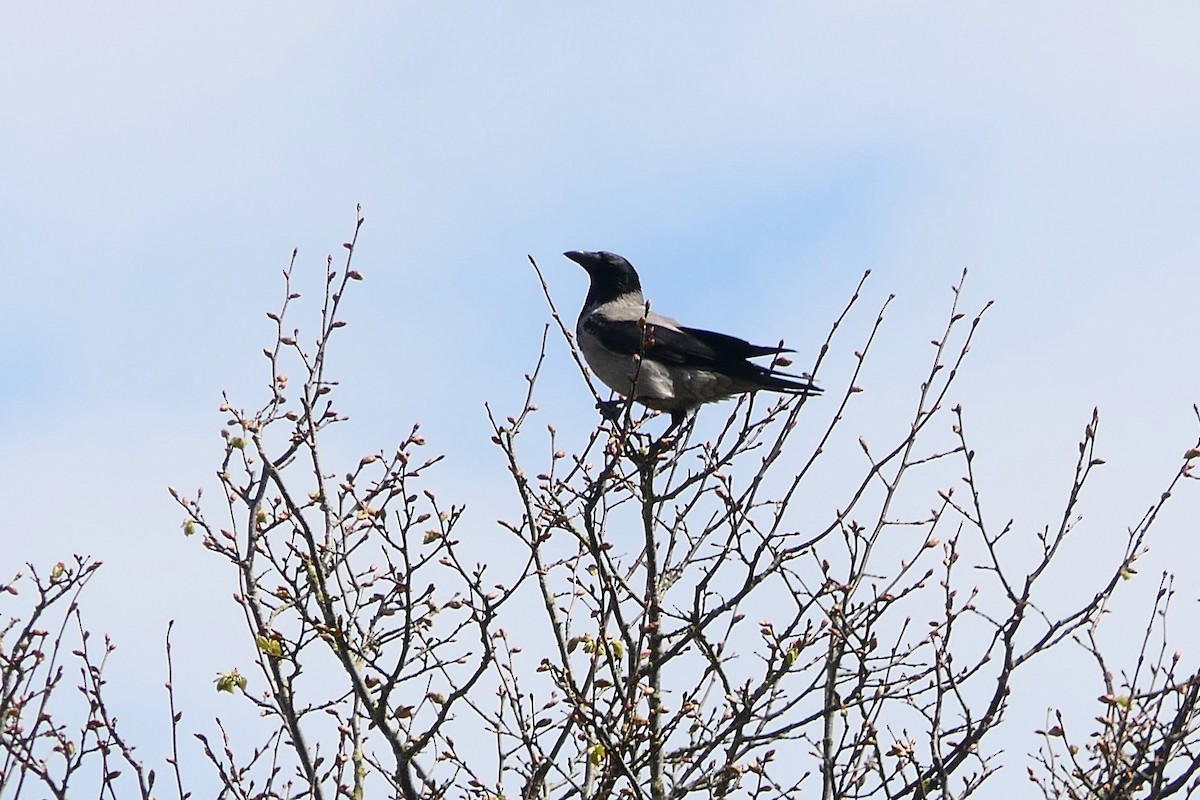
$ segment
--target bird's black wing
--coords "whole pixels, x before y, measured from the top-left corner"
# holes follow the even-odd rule
[[[633,320],[617,321],[593,315],[584,322],[584,330],[610,351],[631,356],[637,354],[665,365],[711,370],[760,388],[808,395],[822,392],[811,381],[748,361],[752,357],[792,351],[785,348],[759,346],[729,335],[683,327],[678,330],[650,323],[644,326]]]
[[[679,330],[651,323],[644,325],[632,320],[617,321],[594,315],[585,321],[584,328],[596,338],[602,346],[611,351],[629,355],[640,354],[664,364],[702,368],[722,367],[757,356],[776,354],[787,349],[754,345],[745,340],[725,334],[684,327]]]
[[[822,391],[810,381],[775,369],[773,363],[766,367],[748,360],[752,358],[795,351],[779,346],[767,346],[755,345],[743,339],[726,334],[681,326],[681,332],[693,342],[697,342],[713,354],[709,363],[696,365],[710,367],[730,377],[747,382],[761,388],[790,393],[818,394]],[[660,358],[656,353],[650,357]]]
[[[783,352],[794,352],[789,348],[755,345],[741,338],[721,333],[681,326],[682,331],[701,341],[715,353],[724,358],[737,358],[744,359],[767,355],[773,355]]]

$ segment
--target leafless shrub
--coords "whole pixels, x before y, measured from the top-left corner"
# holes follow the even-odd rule
[[[1185,654],[1168,643],[1169,608],[1176,593],[1174,577],[1163,573],[1145,631],[1132,663],[1105,653],[1099,632],[1112,592],[1099,599],[1087,627],[1075,637],[1096,664],[1102,694],[1096,699],[1099,712],[1092,722],[1099,727],[1082,737],[1061,708],[1051,709],[1047,728],[1038,732],[1044,739],[1028,775],[1047,798],[1161,798],[1196,795],[1200,784],[1200,669],[1184,667]],[[1166,501],[1182,481],[1197,479],[1191,467],[1200,456],[1200,446],[1185,452],[1185,462],[1167,490],[1130,533],[1131,540],[1139,546]],[[1131,578],[1134,573],[1125,571],[1120,577]]]
[[[79,608],[79,596],[101,565],[86,557],[75,557],[71,563],[58,562],[43,576],[33,564],[0,587],[0,597],[19,598],[28,595],[24,606],[0,626],[0,797],[33,796],[63,798],[74,797],[81,791],[95,792],[101,797],[129,796],[130,792],[148,799],[155,782],[154,770],[146,771],[121,733],[104,697],[106,661],[116,646],[106,637],[98,654]],[[69,684],[76,668],[79,675],[72,694]]]
[[[330,362],[343,325],[342,301],[362,277],[353,266],[360,216],[343,265],[327,262],[316,336],[307,341],[295,324],[294,258],[285,272],[285,300],[270,314],[267,400],[250,411],[226,397],[218,501],[170,490],[185,513],[184,528],[239,575],[238,601],[256,657],[255,670],[220,674],[216,689],[241,695],[246,705],[196,736],[197,750],[180,740],[180,713],[168,674],[174,791],[189,796],[180,761],[195,754],[212,769],[222,798],[427,797],[652,798],[814,795],[830,798],[968,797],[1000,769],[998,733],[1014,699],[1014,677],[1067,648],[1083,647],[1098,667],[1102,687],[1100,729],[1083,738],[1055,711],[1028,775],[1048,797],[1162,797],[1195,790],[1198,678],[1167,645],[1166,619],[1174,584],[1165,576],[1138,658],[1121,669],[1097,632],[1119,584],[1132,575],[1159,511],[1200,454],[1200,442],[1095,585],[1050,588],[1095,469],[1098,413],[1086,424],[1063,514],[1032,538],[985,510],[964,410],[950,398],[986,308],[965,313],[960,280],[907,416],[882,445],[846,434],[862,371],[884,331],[885,299],[855,347],[840,344],[858,313],[862,283],[834,322],[810,372],[849,349],[852,377],[811,406],[802,398],[743,397],[708,436],[691,420],[669,442],[653,434],[662,422],[630,404],[577,443],[540,424],[535,397],[552,331],[565,342],[596,401],[598,394],[535,263],[552,315],[522,405],[510,414],[487,409],[516,499],[513,516],[493,527],[431,490],[438,463],[415,424],[399,445],[347,459],[330,449],[328,430],[344,421]],[[102,698],[104,658],[91,656],[75,599],[96,566],[82,559],[44,579],[30,572],[36,600],[4,628],[0,793],[64,796],[70,777],[97,763],[102,797],[125,769],[146,798],[155,782],[120,736]],[[53,721],[69,634],[78,639],[87,709],[78,728]],[[820,481],[825,467],[861,458],[858,477],[832,489]],[[498,540],[516,560],[490,564]]]

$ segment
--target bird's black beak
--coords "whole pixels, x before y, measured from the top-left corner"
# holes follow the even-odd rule
[[[589,264],[595,260],[595,253],[586,251],[568,251],[563,253],[565,257],[573,261],[586,269],[589,269]]]

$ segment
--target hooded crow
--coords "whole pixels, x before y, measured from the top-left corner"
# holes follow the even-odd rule
[[[760,346],[730,335],[682,326],[675,320],[647,310],[638,275],[627,259],[610,252],[569,251],[563,255],[583,267],[590,276],[590,288],[577,323],[576,338],[590,368],[605,384],[623,396],[630,396],[651,409],[670,412],[672,419],[671,430],[683,422],[688,413],[703,404],[762,389],[805,396],[818,394],[821,390],[810,382],[749,361],[751,357],[774,356],[791,350],[778,346]]]

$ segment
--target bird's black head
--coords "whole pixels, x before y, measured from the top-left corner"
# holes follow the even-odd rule
[[[563,255],[581,266],[590,274],[591,286],[585,305],[590,308],[631,292],[641,293],[641,286],[637,273],[629,262],[621,256],[607,251],[568,251]]]

